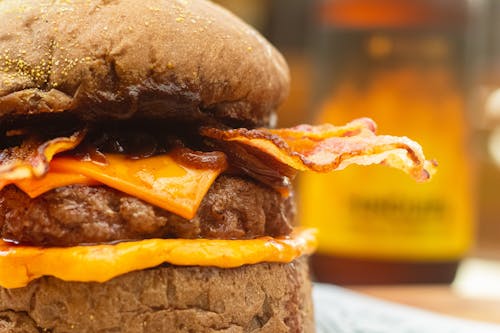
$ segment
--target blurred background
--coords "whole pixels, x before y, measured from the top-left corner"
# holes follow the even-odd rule
[[[304,174],[297,180],[300,223],[317,227],[321,230],[319,250],[312,262],[316,280],[342,284],[454,283],[464,291],[469,289],[499,298],[500,258],[500,0],[252,0],[224,1],[220,3],[260,30],[284,55],[290,66],[292,81],[290,97],[279,111],[279,126],[285,127],[305,122],[343,124],[354,118],[369,116],[377,122],[381,134],[406,135],[422,144],[427,157],[439,160],[439,172],[429,184],[416,184],[406,175],[378,166],[363,168],[354,167],[327,176]]]

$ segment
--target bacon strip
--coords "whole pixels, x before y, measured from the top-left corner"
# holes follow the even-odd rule
[[[11,147],[6,148],[0,151],[0,178],[4,183],[8,183],[17,180],[35,177],[35,178],[42,177],[48,170],[50,162],[55,154],[75,148],[81,142],[85,135],[86,130],[78,130],[69,136],[63,137],[59,137],[48,140],[42,139],[36,136],[27,137],[19,146]]]
[[[223,151],[228,155],[231,167],[271,186],[286,196],[290,187],[289,179],[294,177],[298,171],[328,172],[342,169],[352,164],[366,165],[373,164],[383,164],[403,170],[419,181],[424,181],[430,178],[435,168],[435,163],[426,160],[419,145],[408,138],[383,135],[376,135],[376,125],[371,119],[361,118],[342,126],[335,126],[328,124],[316,126],[304,125],[283,129],[259,129],[249,130],[244,128],[227,130],[205,127],[200,130],[202,136],[208,137],[207,143],[214,150]],[[43,177],[47,172],[51,161],[55,154],[75,148],[86,135],[86,130],[78,130],[71,135],[45,139],[35,135],[27,136],[21,145],[0,150],[0,188],[16,181]]]
[[[329,172],[342,169],[352,164],[364,165],[377,164],[384,164],[404,171],[418,181],[424,181],[429,179],[435,171],[435,162],[426,160],[420,146],[415,142],[405,137],[399,137],[384,135],[376,135],[376,125],[371,119],[363,118],[352,121],[344,126],[335,126],[328,124],[316,126],[302,125],[286,129],[268,129],[262,128],[251,130],[242,128],[238,129],[224,130],[213,128],[201,128],[201,134],[214,140],[222,147],[228,147],[232,144],[265,160],[272,164],[278,163],[286,176],[292,175],[290,168],[299,171]]]

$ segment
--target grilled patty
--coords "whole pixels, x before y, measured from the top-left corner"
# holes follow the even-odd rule
[[[68,246],[158,237],[169,238],[248,239],[266,235],[273,236],[287,235],[291,232],[295,209],[292,197],[285,198],[272,189],[245,178],[223,175],[217,179],[204,198],[194,218],[189,220],[154,206],[132,196],[105,186],[93,186],[75,185],[58,188],[33,199],[12,185],[4,188],[0,193],[0,235],[3,239],[29,245],[52,246]]]

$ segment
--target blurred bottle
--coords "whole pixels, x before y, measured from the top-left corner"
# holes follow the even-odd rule
[[[340,172],[327,175],[306,174],[301,179],[301,220],[305,225],[320,227],[320,246],[312,261],[313,272],[318,280],[343,284],[376,283],[435,283],[452,281],[458,264],[470,247],[473,233],[473,209],[471,187],[470,155],[467,149],[467,125],[465,113],[465,45],[467,9],[466,0],[331,0],[318,3],[313,48],[316,55],[317,75],[314,88],[319,111],[313,120],[317,123],[343,124],[357,117],[371,116],[379,125],[378,133],[411,137],[422,145],[428,158],[436,158],[439,163],[438,173],[430,183],[417,184],[405,174],[382,166],[362,167],[350,167]]]

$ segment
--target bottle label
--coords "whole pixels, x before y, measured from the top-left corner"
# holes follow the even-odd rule
[[[320,228],[318,253],[363,258],[409,260],[452,260],[461,258],[470,246],[471,234],[471,211],[467,189],[466,179],[456,179],[438,175],[430,184],[416,184],[404,174],[381,166],[371,167],[361,167],[353,166],[336,174],[326,175],[307,174],[301,180],[302,224]],[[448,190],[438,188],[446,183]],[[439,174],[443,174],[445,167],[439,169]],[[460,178],[458,171],[455,176]]]

